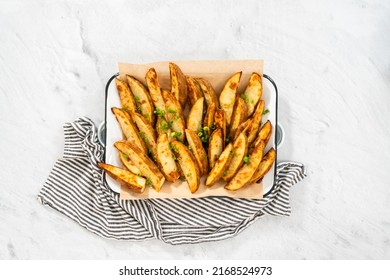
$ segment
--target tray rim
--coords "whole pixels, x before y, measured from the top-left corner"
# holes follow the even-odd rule
[[[274,148],[276,153],[275,157],[274,166],[274,179],[273,184],[269,191],[262,195],[264,199],[273,191],[276,186],[277,176],[277,161],[278,153],[277,149],[278,149],[276,141],[277,141],[277,134],[276,129],[278,122],[278,89],[276,84],[274,80],[268,75],[263,73],[263,77],[267,79],[271,83],[274,88],[276,96],[275,99],[275,121],[274,130],[275,128],[274,139],[275,146]],[[119,72],[109,78],[106,84],[105,89],[105,112],[104,121],[107,125],[107,105],[109,89],[111,83],[114,79],[120,75]],[[104,162],[106,162],[106,151],[107,127],[104,131],[104,135],[105,143],[104,147],[103,158]],[[106,179],[106,174],[107,173],[103,172],[103,179],[105,184],[109,186],[109,185]],[[109,187],[113,192],[118,193],[110,187]],[[155,199],[167,199],[165,198],[152,198]],[[177,198],[170,198],[173,199],[179,199]],[[195,199],[194,197],[190,199]]]

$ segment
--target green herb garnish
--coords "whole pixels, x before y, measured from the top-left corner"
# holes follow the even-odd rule
[[[128,159],[130,157],[126,154],[122,153],[123,158]]]
[[[147,177],[146,184],[147,185],[151,185],[152,183],[152,181],[148,178]]]
[[[170,145],[170,149],[174,152],[179,153],[179,152],[176,146],[175,146],[171,144]]]
[[[165,116],[165,111],[163,110],[161,110],[157,108],[154,110],[154,114],[159,115],[163,117]]]
[[[170,108],[169,107],[168,112],[172,114],[176,114],[177,112],[177,111]]]
[[[243,100],[244,100],[247,105],[249,101],[247,96],[244,94],[242,94],[240,95]]]
[[[269,109],[265,109],[267,110],[264,110],[262,114],[264,115],[270,112]]]
[[[248,156],[244,156],[243,161],[247,164],[249,164],[250,160]]]

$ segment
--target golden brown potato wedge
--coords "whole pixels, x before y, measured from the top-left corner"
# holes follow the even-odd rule
[[[268,120],[261,128],[256,139],[253,144],[255,146],[259,144],[261,140],[265,142],[265,145],[267,145],[271,136],[272,132],[272,125],[270,121]]]
[[[173,63],[169,63],[170,76],[171,82],[171,91],[180,104],[182,109],[184,110],[187,99],[187,94],[188,96],[187,89],[186,78],[179,66]]]
[[[175,138],[181,142],[184,142],[185,138],[185,120],[180,103],[179,102],[172,93],[171,93],[167,90],[163,89],[162,92],[166,107],[166,117],[171,127],[171,130],[175,133],[171,134]]]
[[[164,133],[159,136],[157,140],[156,155],[156,157],[159,168],[164,175],[167,180],[171,182],[175,182],[180,176],[179,172],[174,159],[173,154],[170,148],[170,145],[167,134]]]
[[[119,141],[115,142],[114,146],[121,152],[128,155],[131,160],[139,169],[142,176],[147,178],[150,180],[151,184],[156,191],[159,192],[165,180],[165,178],[153,161],[144,153],[132,142],[127,142]]]
[[[228,181],[234,176],[238,169],[242,166],[244,162],[243,159],[246,155],[248,151],[248,143],[247,138],[244,133],[240,133],[238,137],[235,140],[233,144],[233,152],[232,159],[229,165],[225,170],[222,177],[223,180]]]
[[[126,186],[133,191],[138,193],[142,193],[144,191],[146,183],[146,179],[136,175],[131,172],[124,169],[100,162],[98,164],[100,168],[101,168],[110,176],[115,180]]]
[[[231,162],[233,154],[233,144],[229,143],[218,158],[218,159],[213,167],[209,173],[207,177],[205,185],[207,186],[211,186],[220,179],[223,175],[225,171],[229,166]]]
[[[145,144],[143,140],[139,137],[138,131],[130,115],[125,110],[113,107],[112,111],[116,118],[121,128],[124,135],[129,142],[137,143],[135,144],[140,148],[143,153],[147,153],[147,149]]]
[[[262,159],[264,147],[265,147],[263,140],[259,145],[255,147],[252,154],[248,157],[244,157],[245,164],[240,168],[234,176],[227,184],[224,189],[235,191],[241,188],[246,184],[247,184],[252,177],[260,163]]]
[[[137,127],[138,127],[139,133],[140,138],[143,140],[146,145],[148,151],[147,151],[149,156],[152,156],[153,159],[156,159],[155,154],[155,152],[157,140],[156,134],[154,129],[148,121],[142,115],[137,113],[133,113],[132,117],[135,122]]]
[[[233,138],[237,129],[239,125],[247,120],[247,107],[244,100],[239,97],[236,99],[236,103],[234,107],[232,118],[230,125],[230,129],[229,132],[230,138]]]
[[[190,107],[192,107],[198,99],[202,98],[203,97],[203,93],[198,83],[193,77],[187,76],[186,77],[187,89],[188,95],[188,99],[190,103]]]
[[[262,118],[264,107],[264,101],[262,100],[261,99],[252,118],[252,123],[251,127],[249,131],[248,138],[248,142],[251,143],[254,141],[258,133],[260,125],[261,125]]]
[[[222,152],[223,150],[224,144],[223,146],[222,130],[221,128],[217,128],[211,135],[209,143],[208,152],[208,157],[210,169],[214,167],[215,163]]]
[[[242,72],[238,72],[228,79],[219,97],[219,103],[221,108],[225,111],[226,115],[226,121],[227,125],[230,125],[231,120],[234,106],[237,92],[237,90],[241,77]]]
[[[197,162],[199,169],[200,173],[200,177],[206,174],[208,170],[208,163],[207,154],[197,133],[188,129],[185,130],[185,131],[189,149],[193,154]]]
[[[216,109],[216,103],[210,103],[207,108],[206,114],[205,114],[203,122],[203,126],[206,127],[211,128],[214,122],[214,117]]]
[[[150,95],[146,87],[138,80],[134,77],[129,75],[126,75],[127,79],[131,92],[132,92],[137,106],[136,111],[144,116],[147,121],[152,125],[154,125],[155,121],[154,106]]]
[[[135,174],[140,174],[140,170],[139,169],[131,160],[128,155],[124,154],[125,153],[118,152],[119,156],[119,158],[124,167],[130,171],[131,172]]]
[[[263,178],[268,172],[271,168],[275,160],[276,156],[276,152],[274,148],[271,148],[265,155],[259,165],[257,169],[250,180],[249,183],[253,183],[257,182]]]
[[[242,96],[246,103],[248,108],[248,116],[251,116],[255,110],[257,104],[260,99],[261,99],[262,95],[262,80],[261,76],[257,73],[253,72],[251,76],[250,77],[249,81],[244,93],[243,92]]]
[[[245,122],[241,123],[237,129],[236,130],[234,138],[235,139],[240,135],[238,134],[244,133],[245,136],[247,136],[252,123],[252,119],[247,119]]]
[[[207,106],[210,106],[210,104],[214,103],[216,107],[216,108],[219,106],[219,102],[218,97],[214,89],[211,84],[207,79],[201,78],[196,78],[196,80],[198,83],[203,93]]]
[[[203,117],[204,99],[205,98],[201,97],[195,103],[192,107],[188,115],[187,120],[187,129],[197,132],[198,130],[202,128]]]
[[[225,111],[221,109],[217,109],[215,112],[214,116],[214,120],[216,128],[220,128],[222,130],[222,134],[223,146],[224,147],[226,142],[227,130],[226,125],[227,127],[226,119],[226,115]]]
[[[165,103],[162,95],[161,90],[159,83],[157,74],[154,68],[150,68],[146,75],[145,79],[146,79],[147,86],[149,90],[152,101],[154,105],[155,109],[154,113],[157,114],[165,114]]]
[[[182,143],[178,141],[172,141],[171,144],[171,148],[174,153],[187,181],[191,194],[197,191],[199,187],[200,181],[199,169],[195,159],[193,155],[189,149]]]
[[[128,85],[124,82],[118,78],[115,79],[116,86],[119,96],[121,105],[124,110],[129,113],[137,111],[136,110],[136,104],[132,93]]]

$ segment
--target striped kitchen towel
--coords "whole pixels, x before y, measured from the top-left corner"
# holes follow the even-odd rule
[[[96,128],[93,122],[87,118],[81,118],[73,122],[64,125],[65,145],[63,158],[57,161],[39,194],[38,199],[42,204],[53,208],[67,216],[92,232],[106,238],[131,241],[152,239],[156,238],[171,244],[198,243],[202,242],[220,240],[235,236],[258,219],[267,214],[282,216],[290,215],[289,194],[290,187],[305,177],[305,172],[302,164],[291,162],[284,162],[277,165],[277,185],[265,199],[240,199],[225,197],[212,197],[185,199],[120,200],[119,195],[111,190],[103,181],[103,172],[96,164],[103,159],[104,148],[98,143]]]

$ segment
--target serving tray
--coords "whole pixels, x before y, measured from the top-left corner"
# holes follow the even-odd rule
[[[109,187],[115,192],[120,193],[121,199],[136,199],[159,198],[190,198],[210,196],[226,196],[240,198],[254,198],[258,199],[267,196],[275,185],[276,175],[276,158],[275,163],[271,169],[264,177],[261,183],[257,184],[248,185],[237,191],[228,191],[222,187],[227,183],[221,180],[211,187],[206,187],[204,184],[206,176],[202,177],[199,189],[196,193],[192,194],[189,189],[186,181],[177,180],[174,184],[166,180],[160,192],[156,192],[152,187],[147,187],[142,194],[135,193],[120,185],[121,184],[105,174],[104,179]],[[119,97],[116,88],[114,79],[121,75],[117,73],[108,80],[105,91],[106,95],[105,102],[105,137],[106,143],[105,147],[104,162],[117,166],[122,166],[118,156],[118,152],[113,144],[117,141],[122,139],[122,133],[115,117],[111,112],[111,107],[121,107]],[[276,135],[278,100],[278,92],[275,82],[267,75],[263,74],[263,91],[262,98],[265,102],[265,109],[269,109],[269,113],[263,116],[262,122],[264,123],[269,119],[273,127],[271,137],[269,142],[265,149],[266,152],[272,147],[277,151],[276,139]],[[147,69],[155,65],[154,63],[138,65],[143,69]],[[237,71],[241,71],[240,64],[242,67],[241,61],[237,61]],[[130,73],[144,83],[144,78]],[[184,69],[182,68],[185,75],[194,75]],[[231,71],[226,75],[226,80],[233,74]],[[242,79],[240,84],[246,84],[248,80]],[[157,68],[156,70],[160,81],[160,73]],[[166,75],[162,74],[162,79],[166,79]],[[207,74],[211,77],[210,68]],[[175,62],[181,67],[181,62]],[[168,62],[166,62],[166,69],[168,69]],[[219,61],[215,63],[223,63],[223,61]],[[201,76],[198,72],[195,76]],[[232,62],[228,61],[230,67]],[[217,74],[221,77],[221,72]],[[212,79],[210,82],[214,85]],[[199,60],[195,63],[199,64]]]

